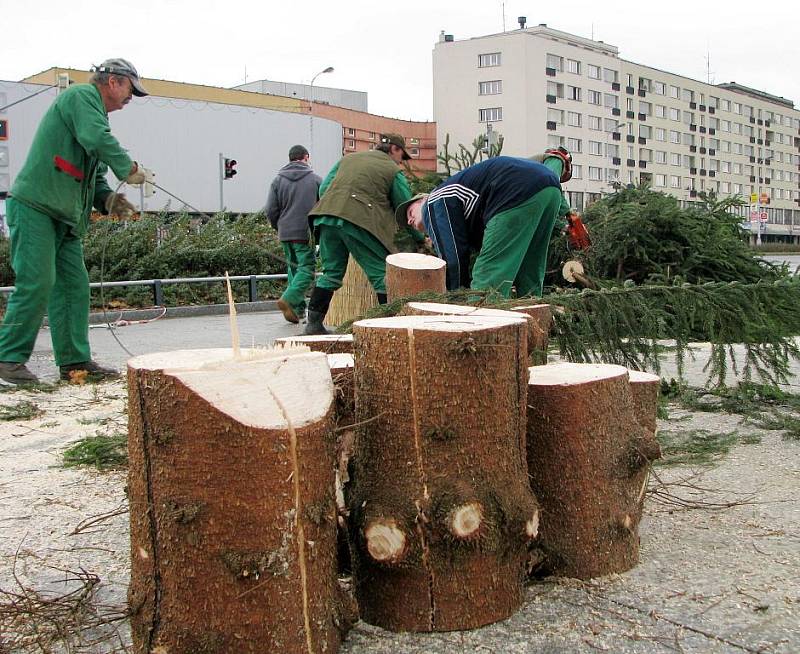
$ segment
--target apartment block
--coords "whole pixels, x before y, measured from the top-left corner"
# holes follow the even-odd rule
[[[644,181],[687,202],[693,202],[701,191],[714,191],[721,196],[741,196],[748,204],[739,212],[757,234],[800,240],[800,112],[790,100],[735,83],[708,84],[620,58],[618,47],[542,26],[526,27],[522,18],[518,30],[461,40],[442,33],[433,54],[434,116],[439,144],[449,135],[451,143],[469,143],[479,134],[493,131],[504,135],[503,154],[526,157],[561,144],[573,152],[574,178],[564,187],[574,208],[582,209],[611,190],[612,183],[630,184]]]

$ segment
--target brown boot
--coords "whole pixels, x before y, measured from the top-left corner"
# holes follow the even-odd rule
[[[24,363],[14,362],[0,362],[0,379],[8,383],[17,385],[28,384],[38,384],[40,379],[33,375]]]
[[[283,314],[284,317],[288,322],[296,324],[299,323],[299,319],[297,315],[291,306],[282,298],[277,300],[277,305]]]

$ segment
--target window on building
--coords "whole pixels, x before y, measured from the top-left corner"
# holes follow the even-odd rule
[[[720,130],[723,132],[730,132],[731,130],[731,122],[727,120],[721,120],[719,124],[720,124]]]
[[[578,164],[572,166],[572,178],[575,179],[582,179],[582,165]]]
[[[741,194],[742,190],[742,185],[739,183],[733,183],[732,188],[733,195],[734,194]]]
[[[726,193],[730,193],[730,183],[726,181],[722,181],[720,185],[720,188],[721,192]]]
[[[567,85],[567,99],[578,101],[582,100],[581,99],[581,88]]]
[[[409,154],[413,157],[415,157],[419,155],[419,149],[415,147],[411,148],[410,147]]]
[[[666,95],[666,86],[663,82],[657,81],[653,81],[653,92],[658,95]]]
[[[546,67],[554,69],[558,71],[564,71],[564,62],[563,57],[553,54],[548,53],[546,56]]]
[[[355,149],[356,145],[355,144],[355,140],[351,140],[353,139],[347,141],[347,148],[350,149]]]
[[[588,143],[588,153],[591,155],[602,156],[603,152],[603,145],[601,142],[589,140]]]
[[[658,141],[666,142],[667,138],[666,134],[666,130],[662,128],[656,128],[655,131],[655,139]]]
[[[602,181],[602,167],[589,166],[589,180],[594,181]]]
[[[582,140],[577,138],[573,138],[569,137],[571,138],[567,138],[567,149],[572,153],[578,153],[582,152]]]
[[[667,176],[664,174],[655,174],[654,177],[654,186],[657,187],[662,187],[660,188],[666,187],[667,183]]]
[[[577,112],[567,112],[567,125],[575,127],[581,127],[581,114]]]
[[[604,131],[609,132],[614,132],[620,130],[620,123],[617,119],[613,118],[604,118]]]
[[[719,127],[719,119],[714,117],[709,117],[709,121],[708,126],[713,129],[718,129]]]
[[[715,109],[719,108],[719,98],[714,96],[709,96],[708,105],[710,107]]]
[[[549,81],[547,84],[547,94],[553,96],[557,98],[564,98],[564,84]]]
[[[680,176],[670,175],[670,187],[675,189],[680,188],[681,188],[681,180]]]
[[[652,104],[644,101],[640,101],[638,111],[638,112],[647,116],[652,116]]]
[[[565,137],[553,134],[548,134],[547,140],[547,144],[549,148],[556,148],[565,145]]]
[[[684,154],[682,157],[682,166],[685,168],[696,168],[695,160],[694,156]]]
[[[587,91],[587,100],[589,104],[596,105],[602,105],[602,93],[598,91],[590,90]]]
[[[695,138],[694,134],[690,133],[683,133],[682,142],[684,145],[688,145],[690,146],[695,145]]]
[[[717,172],[720,170],[720,160],[714,159],[710,159],[709,162],[709,170]]]
[[[667,151],[660,151],[656,150],[654,157],[655,163],[662,164],[667,164]]]
[[[737,162],[733,163],[733,174],[737,175],[741,175],[742,173],[742,164],[740,163],[735,163]]]
[[[550,108],[547,112],[547,118],[548,122],[554,122],[559,125],[562,125],[564,122],[564,111]]]
[[[601,80],[602,76],[601,68],[592,64],[587,64],[587,75],[590,79]]]
[[[670,165],[676,166],[680,166],[681,164],[681,154],[679,153],[670,153]]]
[[[605,148],[606,150],[606,158],[617,158],[620,156],[619,151],[619,145],[615,144],[606,144]]]
[[[603,105],[608,108],[619,108],[619,100],[617,95],[605,93],[603,95]]]
[[[651,126],[639,124],[639,137],[648,139],[652,138],[652,130]]]
[[[487,95],[502,94],[502,80],[493,80],[487,81],[479,82],[479,95]]]
[[[655,105],[655,116],[659,118],[666,118],[666,106],[660,105]]]
[[[719,147],[720,143],[719,139],[714,138],[710,138],[709,141],[709,148],[717,150]]]
[[[420,141],[421,140],[417,137],[410,137],[409,139],[409,143],[412,145],[419,145]]]
[[[618,71],[612,69],[604,68],[603,71],[603,78],[605,82],[611,83],[618,82]]]
[[[355,136],[355,128],[351,128],[349,127],[348,126],[347,131],[348,136]]]
[[[681,133],[678,131],[674,130],[670,130],[669,133],[669,141],[672,143],[679,144],[681,141]]]
[[[502,107],[495,107],[491,108],[479,109],[479,122],[490,122],[501,121],[503,118],[503,112]]]
[[[670,97],[677,99],[680,97],[680,89],[678,86],[670,85],[669,88],[669,93]]]
[[[590,130],[598,131],[602,130],[602,117],[589,115],[588,118],[588,126]]]
[[[581,62],[576,60],[567,59],[567,72],[575,74],[581,74]]]
[[[501,65],[501,54],[502,53],[498,52],[491,53],[479,54],[479,67],[488,67],[497,66]]]
[[[696,124],[694,122],[694,112],[684,111],[682,113],[683,119],[683,123],[686,125]]]
[[[669,110],[669,118],[674,121],[680,121],[680,110],[676,108],[672,107]]]
[[[638,84],[638,89],[648,92],[652,91],[652,81],[647,78],[639,77]]]
[[[684,88],[681,93],[681,99],[686,102],[694,102],[694,95],[695,95],[693,90]]]
[[[742,111],[742,107],[741,103],[734,102],[732,105],[732,109],[735,114],[741,115]]]
[[[730,100],[726,99],[720,99],[719,104],[720,102],[720,109],[727,111],[730,111],[731,106],[730,105]]]
[[[374,132],[369,132],[368,135],[368,140],[375,140],[376,136],[376,133]]]
[[[605,176],[606,182],[611,183],[619,181],[620,171],[616,168],[606,168],[605,171]]]

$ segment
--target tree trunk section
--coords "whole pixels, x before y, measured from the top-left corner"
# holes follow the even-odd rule
[[[526,545],[535,533],[539,510],[529,486],[525,459],[526,321],[519,317],[436,315],[363,320],[355,323],[355,386],[357,433],[352,466],[354,473],[348,500],[354,557],[354,582],[362,620],[396,631],[440,631],[470,629],[509,617],[522,603]]]
[[[322,334],[320,335],[301,335],[275,338],[275,344],[296,345],[302,345],[307,347],[312,351],[322,352],[326,354],[337,354],[344,353],[353,355],[353,338],[352,334]]]
[[[377,296],[364,272],[354,259],[350,255],[342,287],[336,291],[333,297],[324,324],[334,328],[341,324],[355,319],[361,316],[369,309],[378,305]]]
[[[559,363],[530,368],[527,439],[528,465],[532,488],[542,506],[539,546],[546,555],[545,570],[556,575],[585,579],[631,569],[638,562],[639,548],[638,524],[641,512],[643,470],[648,463],[639,453],[655,441],[654,434],[641,426],[635,409],[627,370],[620,365]]]
[[[399,298],[410,297],[426,291],[439,294],[446,293],[446,262],[438,257],[428,255],[411,253],[400,253],[389,255],[386,260],[386,285],[388,302],[391,302]]]
[[[637,524],[641,518],[650,475],[650,464],[661,457],[660,445],[655,437],[657,430],[657,419],[661,382],[660,377],[646,372],[629,370],[629,377],[635,413],[640,424],[647,432],[649,436],[640,441],[637,447],[638,454],[640,461],[647,462],[635,473],[634,484],[639,486],[639,494],[635,519]]]
[[[549,341],[549,334],[553,321],[552,310],[549,304],[535,304],[516,307],[512,307],[512,311],[526,314],[530,318],[528,340],[528,352],[530,365],[543,365],[547,363],[547,357]]]
[[[236,361],[230,349],[166,352],[132,358],[128,365],[129,409],[129,492],[131,524],[131,580],[129,595],[134,650],[137,654],[243,653],[281,652],[307,654],[337,651],[342,637],[335,625],[345,626],[336,574],[336,512],[334,500],[334,462],[332,433],[333,388],[326,356],[298,347],[269,350],[245,350]]]

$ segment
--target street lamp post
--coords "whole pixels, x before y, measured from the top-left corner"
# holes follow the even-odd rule
[[[330,66],[324,69],[313,76],[311,80],[309,92],[310,103],[309,112],[309,151],[312,157],[314,152],[313,133],[313,104],[314,100],[313,91],[313,86],[316,79],[319,75],[333,72],[334,68]]]

